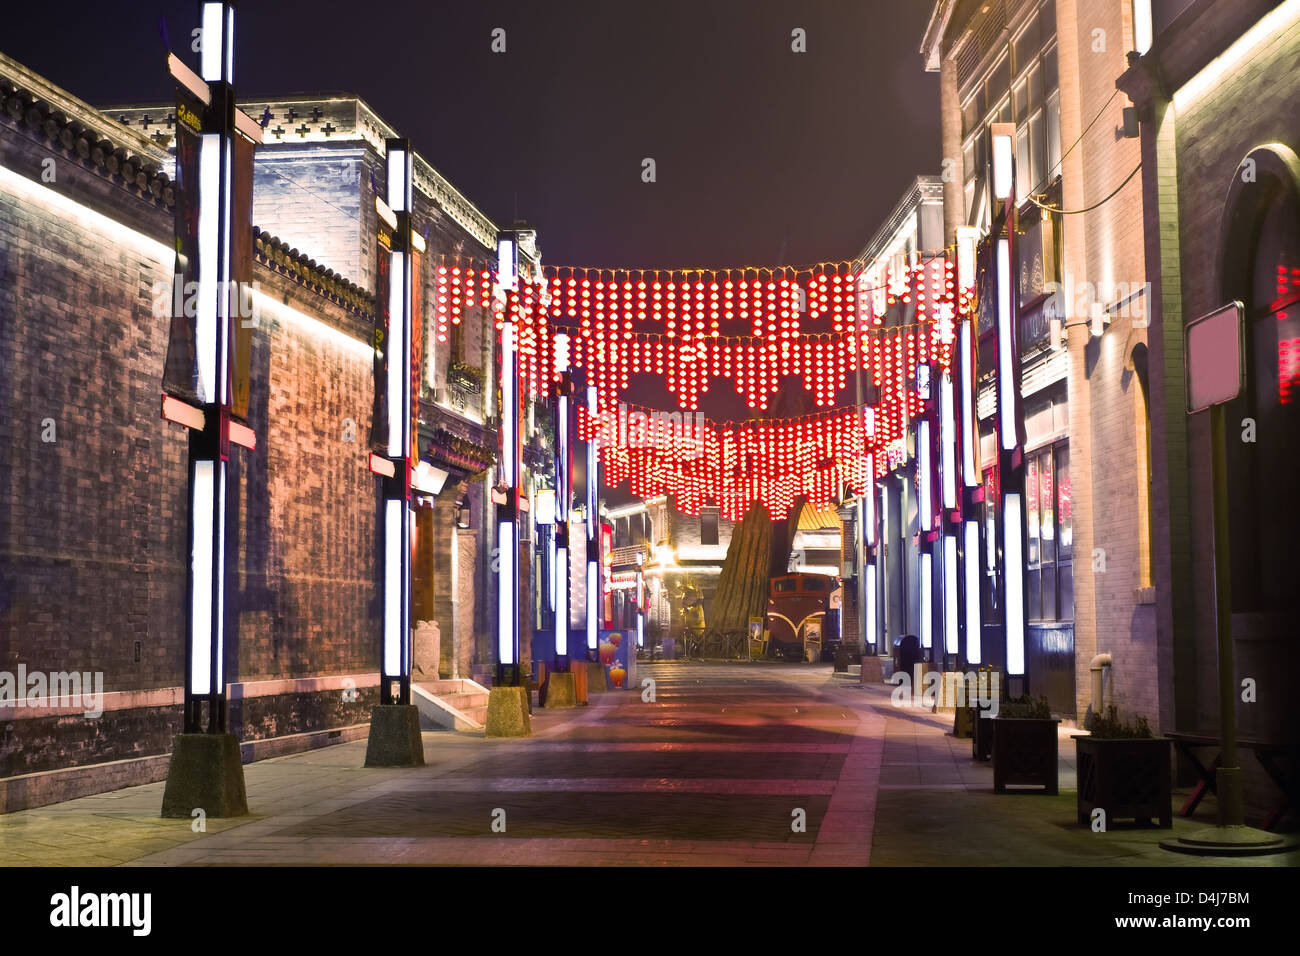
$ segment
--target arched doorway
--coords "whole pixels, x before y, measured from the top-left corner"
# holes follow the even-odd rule
[[[1240,300],[1245,306],[1247,375],[1245,393],[1228,408],[1228,465],[1234,613],[1291,617],[1300,604],[1293,563],[1295,544],[1300,538],[1300,470],[1295,459],[1300,445],[1300,161],[1288,147],[1273,145],[1254,150],[1239,166],[1229,193],[1222,246],[1223,265],[1221,291],[1223,301]]]

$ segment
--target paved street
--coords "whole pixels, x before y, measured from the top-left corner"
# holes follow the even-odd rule
[[[1062,731],[1061,796],[992,795],[989,766],[970,761],[969,741],[947,736],[952,717],[892,708],[885,687],[865,688],[823,666],[748,664],[660,664],[639,668],[656,682],[653,703],[630,691],[602,695],[592,707],[535,714],[533,739],[505,740],[444,733],[424,734],[427,767],[413,770],[363,770],[364,740],[245,766],[250,817],[208,821],[207,833],[193,833],[188,821],[160,820],[161,782],[0,817],[0,857],[5,863],[30,865],[427,864],[675,865],[680,864],[944,865],[948,864],[1205,865],[1205,859],[1169,855],[1154,845],[1168,831],[1132,830],[1095,835],[1074,825],[1073,746]],[[1267,865],[1295,865],[1294,855],[1258,861]]]

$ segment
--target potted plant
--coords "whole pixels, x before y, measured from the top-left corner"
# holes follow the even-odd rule
[[[1054,795],[1058,794],[1057,741],[1057,727],[1059,720],[1052,717],[1046,697],[1032,698],[1025,696],[1002,703],[998,716],[992,720],[993,734],[992,751],[995,793],[1006,793],[1009,786],[1027,786],[1040,787],[1043,794]]]
[[[1119,719],[1115,705],[1110,705],[1103,714],[1091,714],[1086,722],[1089,734],[1075,735],[1078,782],[1078,822],[1089,826],[1094,809],[1104,809],[1107,827],[1115,819],[1129,819],[1150,825],[1157,821],[1160,828],[1172,828],[1170,742],[1168,738],[1154,736],[1145,717],[1137,714],[1131,723]]]

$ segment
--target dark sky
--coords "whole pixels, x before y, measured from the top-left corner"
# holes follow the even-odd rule
[[[557,265],[674,267],[800,264],[849,258],[860,250],[914,175],[939,171],[938,75],[924,73],[918,48],[932,3],[924,0],[532,0],[525,2],[245,2],[237,16],[236,90],[242,98],[331,90],[358,93],[499,225],[523,217],[537,227],[545,261]],[[158,21],[165,17],[174,48],[194,64],[187,43],[199,9],[195,0],[129,0],[125,3],[14,3],[4,14],[3,52],[96,106],[169,100],[173,87],[163,67]],[[390,38],[380,12],[400,5],[410,11]],[[507,52],[491,53],[491,31],[506,29]],[[807,53],[791,52],[791,30],[806,30]],[[641,182],[641,161],[656,160],[657,183]]]

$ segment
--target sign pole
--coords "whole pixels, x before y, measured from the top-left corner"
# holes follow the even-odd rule
[[[1295,847],[1296,839],[1245,826],[1242,775],[1238,757],[1235,710],[1237,688],[1234,663],[1226,437],[1225,404],[1239,396],[1245,383],[1243,305],[1238,301],[1186,325],[1188,414],[1210,410],[1213,499],[1213,540],[1220,732],[1220,760],[1214,776],[1219,825],[1160,842],[1164,849],[1200,855],[1250,855],[1283,852]]]

